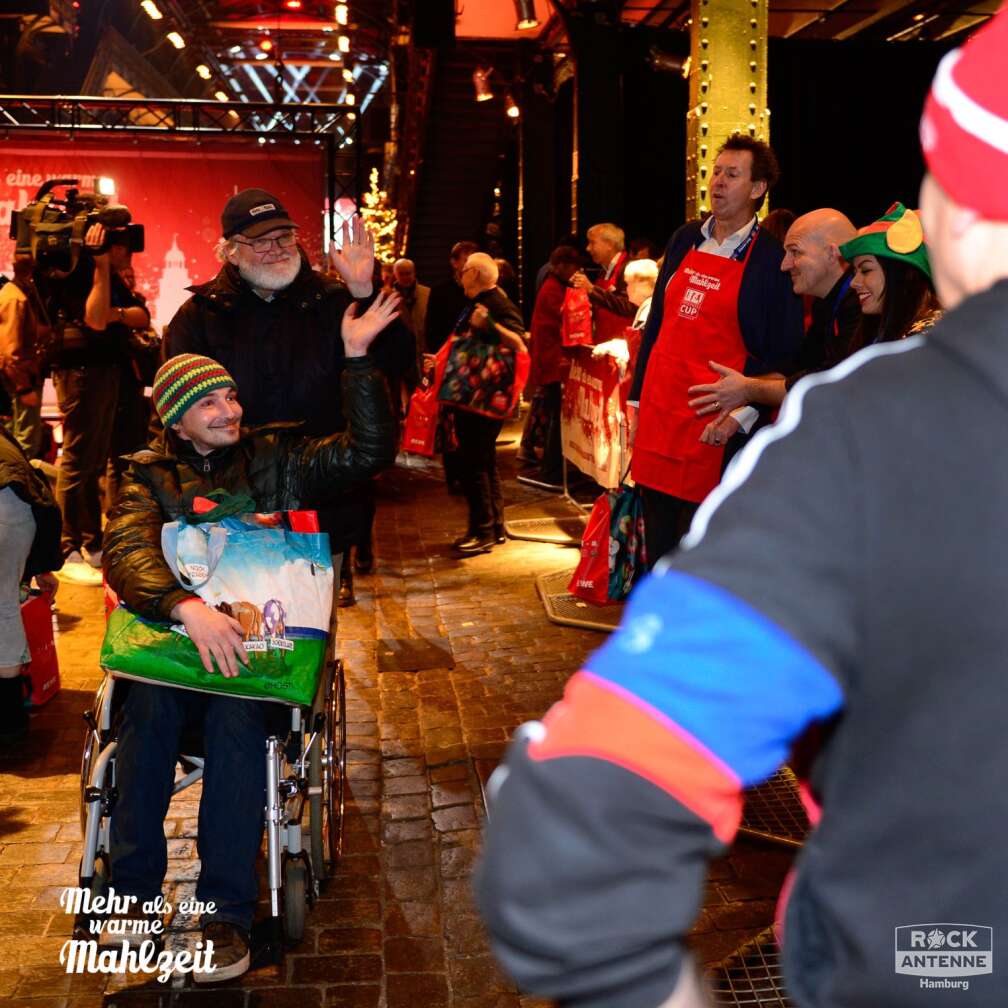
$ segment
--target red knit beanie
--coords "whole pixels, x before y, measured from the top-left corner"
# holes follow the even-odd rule
[[[960,205],[975,210],[988,220],[1008,220],[1008,6],[1003,8],[959,49],[946,55],[938,67],[920,125],[921,144],[928,167],[947,194]]]

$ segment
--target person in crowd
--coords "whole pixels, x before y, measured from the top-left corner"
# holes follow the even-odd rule
[[[792,210],[785,208],[776,208],[765,215],[761,226],[776,239],[783,244],[788,231],[796,219],[796,215]]]
[[[560,239],[556,244],[555,249],[565,245],[575,250],[583,261],[585,254],[585,242],[576,234],[570,234]],[[536,276],[536,293],[540,289],[546,277],[551,269],[551,260],[549,258],[538,270]]]
[[[37,353],[40,329],[48,329],[47,316],[33,278],[35,264],[32,256],[17,256],[14,263],[13,279],[0,288],[0,381],[11,402],[11,420],[8,428],[30,460],[39,457],[43,436],[41,415],[43,376]]]
[[[876,222],[860,230],[856,236],[840,247],[841,254],[853,264],[852,289],[860,301],[862,319],[853,339],[852,351],[876,343],[890,342],[931,329],[942,313],[935,293],[924,234],[917,214],[897,202]]]
[[[636,309],[627,296],[626,290],[625,271],[629,258],[624,249],[624,231],[613,223],[601,223],[588,228],[588,255],[603,272],[597,282],[592,282],[583,271],[578,271],[570,281],[574,287],[586,290],[592,306],[594,329],[594,342],[598,344],[622,335],[629,322],[634,316]]]
[[[654,260],[658,250],[653,240],[649,237],[644,236],[640,236],[631,240],[628,245],[628,253],[630,261],[639,260]]]
[[[786,399],[781,419],[748,447],[698,513],[687,544],[634,592],[620,629],[567,685],[564,698],[540,723],[521,729],[493,783],[483,859],[477,875],[478,899],[499,959],[524,990],[565,1005],[700,1006],[685,940],[702,899],[707,860],[730,844],[741,818],[744,788],[769,777],[807,726],[818,725],[822,738],[808,790],[823,812],[802,850],[781,911],[783,980],[795,1008],[862,1006],[915,1008],[930,1000],[921,968],[944,978],[949,966],[974,967],[955,993],[971,1008],[1000,1008],[1005,998],[997,960],[1008,928],[1001,852],[991,842],[1008,824],[1008,797],[1001,783],[1008,751],[1002,678],[1008,631],[1003,615],[1003,536],[1008,477],[975,433],[1008,425],[1008,190],[1003,181],[1008,168],[1008,91],[1003,87],[1008,15],[1004,10],[940,63],[919,131],[928,170],[921,191],[921,216],[936,287],[946,313],[927,336],[876,344],[828,372],[806,377]],[[921,403],[941,403],[941,424],[920,424]]]
[[[459,408],[453,408],[454,422],[458,443],[459,476],[468,504],[468,529],[452,545],[458,554],[464,557],[490,551],[494,545],[505,541],[502,516],[502,497],[496,459],[496,443],[504,421]],[[460,322],[456,331],[490,343],[501,343],[519,352],[525,352],[523,319],[519,310],[497,285],[498,274],[497,265],[488,254],[476,252],[470,255],[461,273],[461,279],[471,310]]]
[[[790,372],[802,337],[802,305],[780,267],[785,253],[780,243],[761,228],[756,214],[780,174],[775,154],[765,142],[735,134],[721,145],[711,176],[711,215],[703,222],[687,222],[669,240],[628,396],[633,478],[642,489],[649,559],[652,564],[677,546],[698,506],[719,482],[724,445],[704,444],[700,439],[708,421],[689,408],[691,378],[709,371],[712,360],[749,375]]]
[[[110,445],[110,452],[105,475],[105,514],[109,515],[117,498],[122,476],[127,467],[123,456],[145,445],[149,431],[151,416],[150,402],[144,393],[151,382],[160,358],[161,340],[150,327],[135,328],[121,323],[124,352],[120,360],[119,392]],[[115,272],[119,282],[113,289],[113,301],[124,308],[129,298],[137,305],[146,309],[146,300],[137,289],[130,251],[126,249],[126,260]]]
[[[413,335],[416,343],[416,356],[418,375],[422,367],[422,358],[426,350],[426,339],[425,334],[427,309],[431,288],[417,282],[415,263],[410,259],[400,258],[393,265],[394,289],[401,298],[400,313],[404,323]]]
[[[456,322],[468,303],[462,284],[461,273],[470,255],[480,250],[478,245],[471,241],[461,241],[453,244],[449,257],[451,276],[448,280],[431,288],[426,319],[426,349],[428,353],[435,354],[453,333]]]
[[[261,512],[309,508],[360,483],[395,462],[396,426],[386,383],[367,352],[377,333],[396,316],[397,297],[383,294],[361,315],[356,304],[347,307],[340,324],[344,355],[341,380],[346,426],[342,433],[314,439],[275,425],[244,431],[235,379],[215,360],[196,354],[176,355],[160,367],[153,384],[154,404],[165,430],[148,448],[133,455],[108,529],[104,564],[109,584],[128,608],[147,618],[183,624],[209,675],[240,676],[245,657],[240,624],[180,585],[161,549],[161,527],[192,508],[193,499],[217,489],[248,494]],[[163,822],[171,798],[180,734],[187,723],[202,729],[206,751],[198,840],[201,864],[196,898],[217,908],[201,921],[204,941],[213,941],[213,972],[195,974],[198,982],[224,981],[249,969],[249,935],[258,893],[255,864],[262,837],[265,778],[265,738],[274,731],[270,704],[134,681],[124,703],[118,742],[118,799],[111,821],[111,881],[118,893],[137,897],[136,908],[160,896],[167,856]],[[150,918],[134,909],[123,914],[123,927],[109,928],[101,941],[115,946],[148,937],[129,922]]]
[[[63,563],[60,545],[61,520],[59,510],[46,480],[33,466],[20,444],[8,430],[0,425],[0,745],[8,746],[21,741],[28,728],[28,716],[25,706],[24,670],[31,657],[22,622],[20,588],[33,578],[40,589],[52,597],[59,584],[52,572],[59,569]]]
[[[537,294],[529,334],[530,367],[529,386],[538,389],[541,396],[541,422],[543,429],[543,452],[538,471],[531,474],[533,479],[551,485],[562,485],[562,445],[560,420],[564,358],[561,337],[561,309],[571,278],[580,269],[582,258],[575,248],[561,244],[551,253],[549,270]]]
[[[467,307],[468,302],[462,284],[461,273],[469,256],[479,250],[479,246],[473,241],[461,241],[453,244],[449,257],[452,278],[431,288],[426,319],[426,348],[429,355],[436,354],[451,336],[462,313]],[[448,411],[442,411],[441,421],[443,437],[446,445],[442,458],[446,485],[451,493],[459,494],[463,493],[459,460],[456,452],[450,445],[454,436],[452,425],[454,415]]]
[[[62,417],[63,440],[57,479],[56,498],[62,514],[62,548],[65,560],[60,576],[75,583],[100,586],[102,555],[102,506],[99,483],[109,456],[118,395],[121,360],[125,354],[124,331],[129,327],[142,328],[150,324],[149,312],[138,303],[119,278],[117,271],[130,260],[129,235],[125,228],[106,229],[100,222],[89,227],[84,240],[85,254],[81,255],[73,272],[54,281],[52,274],[35,279],[46,290],[48,316],[61,331],[61,347],[53,365],[53,380]]]
[[[853,352],[856,332],[861,319],[859,299],[852,287],[853,271],[841,254],[840,247],[855,236],[857,230],[846,216],[833,208],[822,208],[797,218],[785,236],[785,255],[780,268],[790,276],[794,293],[811,300],[807,329],[797,356],[796,370],[789,375],[748,376],[717,361],[711,361],[711,368],[721,376],[717,381],[693,386],[689,389],[690,405],[699,416],[715,414],[700,438],[708,444],[727,443],[731,448],[738,444],[738,439],[731,440],[742,426],[753,424],[759,416],[754,408],[740,409],[748,404],[777,408],[787,392],[803,375],[833,367]],[[731,457],[726,449],[726,461]]]
[[[502,257],[495,257],[494,260],[498,268],[499,275],[498,280],[498,285],[515,305],[519,305],[521,301],[516,271],[508,260]]]
[[[218,360],[241,386],[246,422],[253,426],[279,422],[301,422],[304,433],[319,437],[341,431],[345,424],[340,395],[340,380],[344,359],[342,343],[335,336],[350,305],[371,298],[373,291],[374,241],[358,217],[344,223],[341,248],[330,245],[328,268],[341,279],[316,274],[298,243],[297,227],[278,198],[261,189],[246,189],[229,198],[223,210],[217,251],[223,267],[214,279],[191,288],[192,296],[181,306],[166,329],[166,359],[184,353],[204,354]],[[340,557],[341,581],[339,598],[343,605],[353,604],[352,566],[341,561],[354,545],[369,537],[371,522],[370,485],[343,495],[319,511],[320,528],[329,534],[333,554]],[[370,352],[382,373],[395,379],[415,366],[411,336],[397,318],[375,341]]]

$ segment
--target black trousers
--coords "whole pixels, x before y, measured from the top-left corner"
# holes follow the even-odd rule
[[[469,512],[469,532],[488,534],[502,521],[500,482],[496,462],[496,443],[503,426],[503,421],[458,409],[455,411],[455,427],[458,444],[456,455],[457,475],[467,500]]]
[[[543,406],[545,417],[545,433],[543,455],[540,469],[543,477],[547,482],[561,484],[563,475],[562,462],[561,412],[562,400],[562,382],[553,382],[543,386],[544,399]]]
[[[104,472],[109,453],[118,397],[120,373],[118,364],[103,364],[84,367],[54,370],[53,378],[63,422],[63,442],[58,474],[56,497],[63,518],[62,549],[64,556],[83,547],[93,552],[101,550],[102,539],[99,476]]]
[[[660,558],[677,549],[680,541],[689,529],[693,517],[699,505],[648,487],[640,485],[644,509],[645,538],[648,563],[648,568],[652,569]]]

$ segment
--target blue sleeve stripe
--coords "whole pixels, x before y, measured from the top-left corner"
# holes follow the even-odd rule
[[[585,666],[592,673],[636,697],[679,726],[729,768],[746,787],[765,779],[786,760],[791,744],[809,723],[832,715],[843,706],[842,690],[830,672],[796,641],[746,603],[706,581],[675,571],[647,578],[634,590],[621,627]]]

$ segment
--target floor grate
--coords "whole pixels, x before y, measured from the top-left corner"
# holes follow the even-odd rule
[[[793,772],[786,765],[765,782],[745,792],[746,799],[740,833],[792,847],[801,847],[811,827],[806,813],[800,799],[797,780]]]
[[[713,994],[713,1003],[720,1008],[731,1006],[750,1008],[792,1008],[784,989],[782,964],[773,928],[768,928],[740,948],[711,971],[709,977]]]
[[[536,583],[548,619],[553,622],[574,627],[609,632],[616,628],[621,620],[624,604],[618,603],[607,606],[598,606],[583,601],[570,594],[567,590],[572,571],[569,569],[538,576]]]

